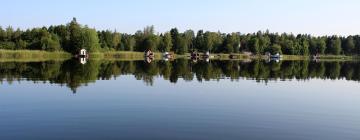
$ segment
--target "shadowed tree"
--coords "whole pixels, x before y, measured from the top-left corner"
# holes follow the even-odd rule
[[[165,33],[162,37],[161,45],[160,46],[159,50],[163,52],[169,52],[171,49],[173,45],[171,35],[168,31],[167,33]]]
[[[354,40],[352,36],[350,36],[346,38],[345,41],[344,46],[343,44],[344,48],[343,46],[344,50],[344,53],[348,55],[354,54],[354,51],[353,51],[355,48],[355,44]]]

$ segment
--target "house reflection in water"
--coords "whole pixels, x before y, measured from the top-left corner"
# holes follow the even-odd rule
[[[147,63],[151,63],[153,60],[153,58],[147,57],[146,56],[144,61]]]
[[[80,58],[80,63],[84,65],[85,64],[87,63],[87,58],[83,57]]]

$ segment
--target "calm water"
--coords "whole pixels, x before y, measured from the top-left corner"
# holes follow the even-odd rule
[[[360,139],[360,62],[320,62],[298,61],[267,62],[259,61],[246,62],[236,61],[214,61],[206,62],[202,61],[194,62],[186,60],[176,60],[171,62],[161,61],[154,61],[149,64],[143,61],[98,61],[90,60],[84,66],[74,60],[58,61],[23,63],[17,62],[0,62],[0,79],[2,79],[0,90],[0,140],[9,140],[75,139],[82,140],[114,139],[199,140],[217,140],[221,139],[232,140],[244,139],[249,140],[257,139],[276,140],[282,139],[301,140],[353,140]]]

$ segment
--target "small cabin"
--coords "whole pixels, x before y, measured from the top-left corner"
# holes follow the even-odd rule
[[[278,53],[274,54],[276,55],[271,55],[271,58],[282,58],[282,56]]]
[[[270,57],[270,61],[274,61],[278,63],[278,61],[279,63],[281,59],[282,61],[282,55],[278,53],[274,54],[276,55],[271,55]]]
[[[271,57],[271,53],[269,52],[265,52],[265,56],[267,57]]]
[[[163,53],[163,58],[168,59],[172,59],[173,58],[173,54],[168,52],[164,52],[166,53]]]
[[[204,58],[209,58],[210,56],[210,52],[209,51],[205,52],[202,56]]]
[[[320,59],[320,55],[318,54],[314,55],[312,55],[312,58],[313,60]]]
[[[192,51],[191,53],[191,57],[192,59],[196,59],[200,56],[198,52],[196,51]]]
[[[86,49],[82,49],[78,50],[79,51],[75,54],[75,58],[89,58],[89,54],[88,54]]]
[[[86,49],[82,49],[79,51],[79,55],[82,56],[87,56],[87,52]]]
[[[153,58],[154,57],[154,53],[150,50],[148,50],[144,52],[144,56],[147,57]]]
[[[229,57],[231,59],[240,59],[240,55],[234,54],[230,54]]]
[[[171,57],[171,54],[168,52],[164,52],[163,55],[163,57],[167,58]]]
[[[206,56],[210,56],[210,52],[208,50],[205,54]]]

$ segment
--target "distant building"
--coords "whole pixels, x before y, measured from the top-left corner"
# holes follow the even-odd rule
[[[150,50],[146,50],[144,53],[144,55],[145,57],[154,58],[154,53]]]
[[[81,49],[79,53],[79,56],[87,56],[87,50],[85,49]]]
[[[87,60],[89,56],[86,49],[83,49],[79,50],[78,54],[75,55],[75,57],[79,59],[81,64],[86,64],[87,62]]]
[[[164,52],[166,53],[163,53],[163,58],[166,59],[172,59],[173,58],[173,54],[168,52]]]

